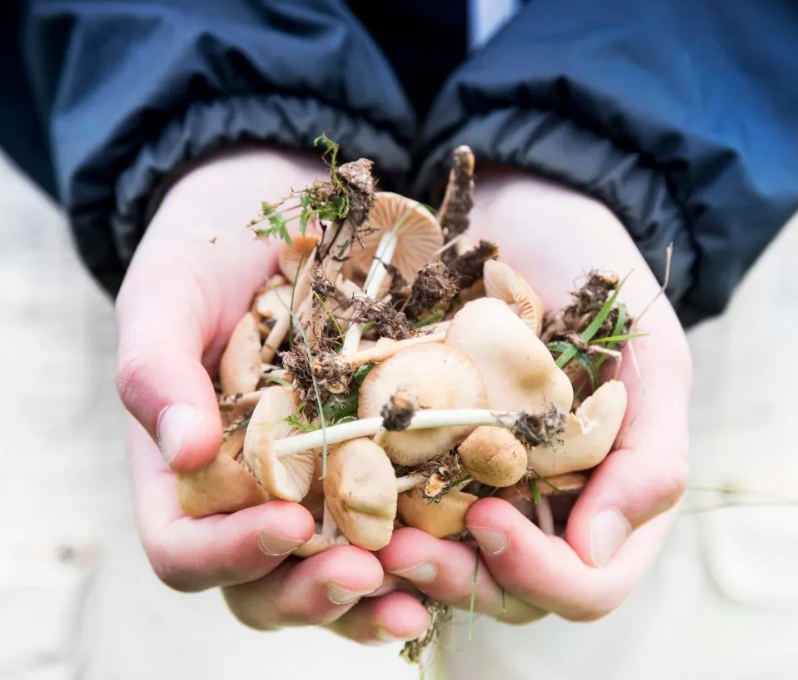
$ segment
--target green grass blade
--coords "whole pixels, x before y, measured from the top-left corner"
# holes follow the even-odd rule
[[[541,496],[539,488],[536,479],[532,478],[529,482],[530,490],[532,494],[534,503],[537,504],[541,503]]]

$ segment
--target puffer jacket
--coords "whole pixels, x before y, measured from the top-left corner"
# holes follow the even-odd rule
[[[566,184],[601,200],[620,218],[657,276],[663,275],[666,244],[675,243],[669,295],[685,327],[723,311],[745,273],[798,207],[798,8],[795,0],[527,0],[488,41],[477,46],[469,39],[475,3],[462,0],[30,0],[0,2],[0,148],[65,207],[82,259],[103,287],[114,295],[147,224],[146,207],[172,172],[222,146],[253,140],[269,141],[290,148],[307,148],[321,131],[340,143],[346,158],[372,157],[383,185],[432,201],[439,193],[452,147],[470,145],[480,161],[512,164]]]

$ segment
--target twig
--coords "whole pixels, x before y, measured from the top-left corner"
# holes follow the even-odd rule
[[[637,318],[635,323],[639,322],[642,318],[659,298],[664,294],[669,284],[670,273],[674,246],[671,242],[666,249],[666,267],[664,281],[659,291],[643,310]]]

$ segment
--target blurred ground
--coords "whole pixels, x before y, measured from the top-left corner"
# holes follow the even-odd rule
[[[416,672],[397,658],[398,647],[362,648],[315,629],[264,635],[242,628],[228,615],[217,592],[183,595],[170,591],[153,576],[136,539],[122,443],[123,415],[114,387],[115,330],[112,307],[81,269],[58,211],[0,159],[0,441],[0,678],[18,680],[91,680],[261,678],[331,678],[396,680],[416,677]],[[692,494],[660,559],[638,591],[616,613],[597,623],[577,626],[551,618],[534,626],[513,629],[478,620],[474,637],[452,665],[452,678],[630,679],[701,678],[793,678],[798,656],[798,511],[791,506],[747,508],[688,514],[690,505],[712,501],[705,495]],[[780,485],[798,498],[798,430],[791,388],[798,380],[798,364],[789,359],[798,337],[798,266],[798,221],[792,222],[745,282],[728,314],[690,334],[695,366],[692,430],[693,486],[718,486],[728,483],[765,487],[772,496]]]

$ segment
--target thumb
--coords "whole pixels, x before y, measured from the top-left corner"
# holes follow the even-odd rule
[[[117,374],[118,392],[125,407],[157,443],[164,458],[175,472],[188,472],[208,464],[217,453],[222,441],[222,425],[213,384],[202,362],[206,334],[203,327],[211,318],[196,279],[174,265],[155,271],[140,261],[133,265],[117,300],[117,316],[119,331]]]

